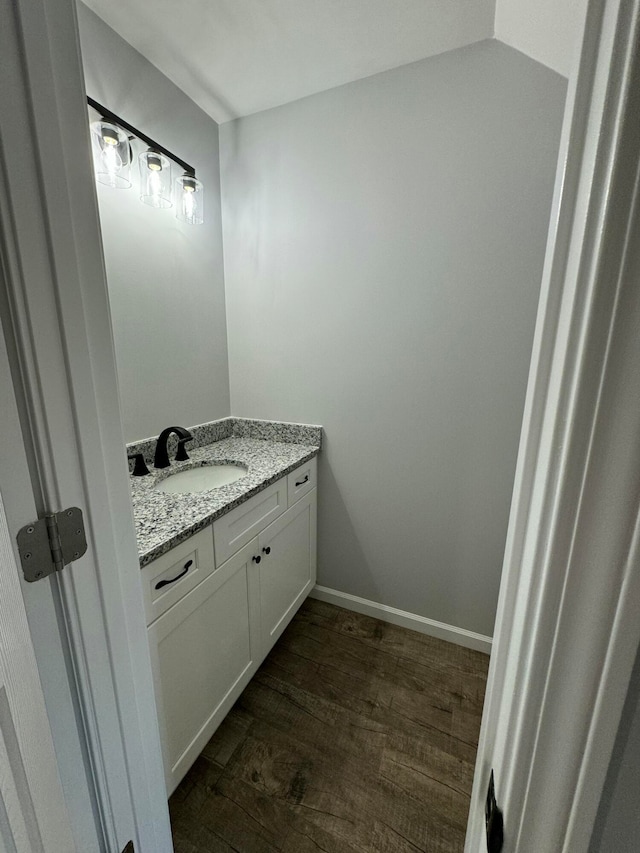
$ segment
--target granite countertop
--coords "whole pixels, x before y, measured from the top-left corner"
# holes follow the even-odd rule
[[[172,463],[169,469],[152,470],[150,476],[130,477],[135,524],[141,568],[178,544],[317,454],[321,448],[316,445],[307,445],[244,437],[228,437],[189,451],[189,462]],[[241,463],[249,468],[247,474],[230,484],[203,492],[183,494],[166,494],[154,488],[155,483],[178,471],[211,463]]]

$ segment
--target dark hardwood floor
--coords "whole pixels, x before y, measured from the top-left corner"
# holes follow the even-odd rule
[[[462,853],[489,656],[317,601],[308,599],[169,801],[176,853],[318,853],[414,853]]]

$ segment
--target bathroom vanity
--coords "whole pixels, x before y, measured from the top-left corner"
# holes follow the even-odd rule
[[[190,460],[144,477],[132,477],[132,491],[140,554],[142,583],[168,795],[175,789],[315,584],[316,572],[316,457],[321,447],[234,435],[190,451]],[[240,464],[247,472],[233,483],[197,493],[165,493],[158,487],[174,473],[200,466]]]

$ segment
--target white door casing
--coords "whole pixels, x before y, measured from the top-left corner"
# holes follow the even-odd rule
[[[508,535],[492,655],[465,850],[469,853],[484,851],[484,805],[490,769],[495,769],[497,798],[505,817],[505,853],[584,853],[587,849],[640,637],[637,603],[640,599],[640,559],[638,517],[640,490],[640,408],[637,404],[640,369],[640,273],[638,191],[640,101],[639,0],[592,0],[588,9],[580,66],[570,83]]]
[[[29,466],[20,465],[16,477],[3,478],[3,494],[12,543],[18,528],[34,519],[34,512],[55,511],[74,504],[84,511],[89,547],[86,556],[50,579],[23,588],[61,776],[77,846],[85,853],[118,853],[133,839],[137,853],[168,853],[172,850],[126,466],[96,199],[89,151],[88,124],[73,0],[0,0],[2,76],[0,95],[0,122],[0,226],[4,280],[0,289],[0,305],[20,418],[19,428],[4,434],[0,454],[4,473],[25,448]]]

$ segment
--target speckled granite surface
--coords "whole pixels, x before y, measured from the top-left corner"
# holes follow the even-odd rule
[[[312,445],[320,447],[322,443],[322,426],[241,418],[231,418],[232,423],[232,435],[238,437],[261,439],[280,442],[299,444]]]
[[[322,426],[242,418],[229,417],[195,426],[186,426],[193,436],[193,441],[187,445],[188,451],[230,437],[239,437],[261,439],[296,444],[311,445],[320,447],[322,443]],[[157,436],[127,444],[127,455],[142,453],[148,465],[153,464]],[[177,441],[176,436],[171,436],[168,445],[170,457],[176,453]]]
[[[319,430],[318,442],[306,444],[233,436],[188,451],[191,460],[181,463],[172,462],[170,468],[157,471],[152,468],[149,476],[130,478],[136,531],[141,568],[213,521],[316,455],[320,451],[321,427],[308,428]],[[157,482],[178,471],[209,464],[240,462],[248,467],[247,474],[233,483],[204,492],[184,494],[165,494],[153,488]]]

